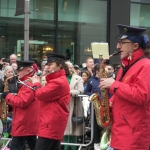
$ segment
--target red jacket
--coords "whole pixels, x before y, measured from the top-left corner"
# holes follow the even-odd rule
[[[142,58],[134,64],[126,73],[123,78],[121,82],[117,80],[121,79],[120,78],[122,73],[122,69],[119,70],[116,81],[114,82],[110,88],[110,91],[113,95],[111,99],[113,103],[112,113],[113,117],[111,147],[121,150],[147,150],[149,145],[150,145],[150,60],[146,58]],[[127,58],[127,57],[122,60],[122,62],[126,67],[129,63],[130,64],[136,60],[140,57],[144,56],[143,50],[139,49],[132,54],[132,59],[130,62]]]
[[[13,115],[12,126],[12,130],[11,135],[14,136],[24,136],[37,135],[38,126],[39,120],[38,116],[39,114],[39,102],[36,98],[35,100],[34,91],[33,90],[23,85],[20,89],[17,95],[16,96],[12,94],[9,93],[6,98],[5,101],[13,107]],[[32,84],[30,83],[26,83],[31,86]]]
[[[40,88],[37,89],[35,93],[37,98],[40,100],[40,124],[38,132],[38,136],[48,138],[59,140],[61,140],[63,137],[65,129],[67,124],[69,113],[68,109],[68,105],[70,100],[70,90],[67,78],[66,79],[65,70],[63,69],[59,71],[52,74],[50,74],[46,76],[47,83],[44,87]],[[37,85],[39,84],[37,83],[36,83]]]

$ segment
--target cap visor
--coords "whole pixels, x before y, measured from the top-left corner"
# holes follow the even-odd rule
[[[119,40],[125,39],[129,36],[125,35],[119,35],[115,38],[117,39],[121,39]]]

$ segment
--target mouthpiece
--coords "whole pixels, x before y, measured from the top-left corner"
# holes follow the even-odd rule
[[[109,56],[109,58],[110,58],[119,54],[120,53],[122,52],[120,51],[115,51],[114,53]]]

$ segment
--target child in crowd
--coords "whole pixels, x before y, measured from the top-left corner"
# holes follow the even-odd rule
[[[103,150],[112,150],[114,149],[110,147],[111,133],[111,123],[110,125],[106,127],[102,136],[100,143],[100,149]]]

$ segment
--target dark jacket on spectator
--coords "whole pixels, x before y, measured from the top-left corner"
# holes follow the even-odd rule
[[[100,83],[100,80],[94,75],[88,80],[86,89],[85,90],[85,94],[89,96],[90,96],[94,93],[100,93],[100,88],[98,87]]]

